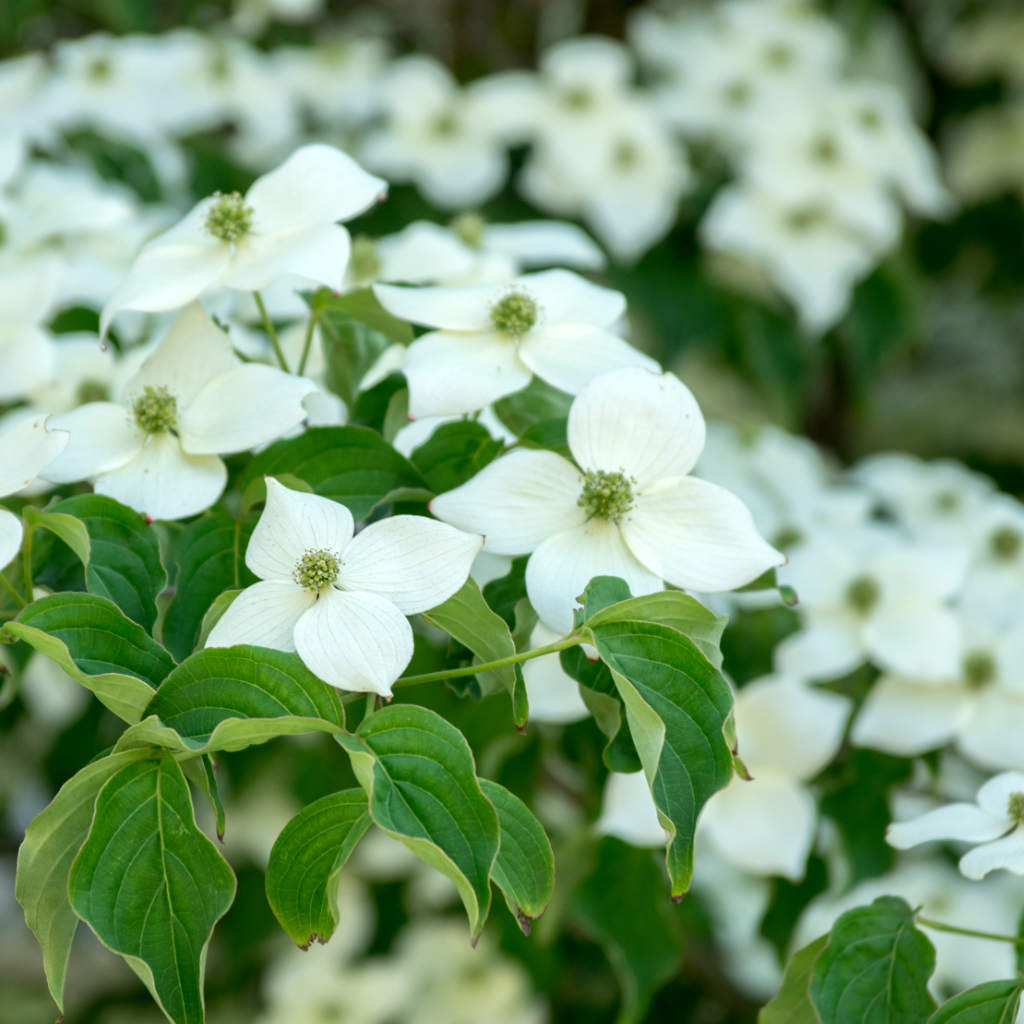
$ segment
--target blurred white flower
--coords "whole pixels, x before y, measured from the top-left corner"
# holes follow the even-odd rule
[[[643,771],[628,773],[610,772],[605,784],[600,815],[594,828],[600,835],[609,835],[635,846],[659,848],[665,846],[667,840],[666,831],[660,822],[649,784]]]
[[[39,260],[0,265],[0,307],[3,311],[3,319],[0,323],[0,365],[3,369],[0,379],[0,404],[19,400],[52,377],[56,367],[56,351],[51,337],[42,326],[54,304],[62,270],[61,264],[52,257]]]
[[[538,657],[524,662],[522,667],[529,707],[530,721],[563,724],[581,720],[589,716],[590,712],[580,694],[579,684],[562,669],[559,654],[555,653]],[[529,643],[531,649],[543,646],[559,639],[560,635],[538,621],[531,633]],[[661,835],[661,844],[665,843],[663,829]],[[606,793],[606,802],[614,798]]]

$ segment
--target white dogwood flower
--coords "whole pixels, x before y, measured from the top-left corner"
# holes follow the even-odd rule
[[[584,388],[572,404],[568,419],[568,444],[575,463],[551,451],[520,449],[498,458],[467,483],[434,499],[430,508],[440,518],[463,529],[485,534],[485,550],[510,555],[532,553],[526,569],[526,592],[544,624],[563,633],[571,628],[574,603],[592,577],[609,574],[625,579],[635,596],[661,590],[664,582],[696,591],[721,591],[743,585],[785,559],[759,536],[747,508],[731,492],[689,475],[703,447],[706,427],[697,402],[687,387],[673,375],[631,368],[603,375]]]
[[[32,482],[40,472],[58,456],[68,442],[68,432],[49,428],[45,414],[17,420],[0,434],[0,498],[16,493]],[[0,569],[6,567],[15,557],[21,545],[23,532],[20,518],[0,507]]]
[[[597,286],[566,270],[552,270],[524,275],[505,284],[414,288],[377,284],[373,292],[391,314],[435,329],[410,344],[403,371],[409,381],[410,417],[447,416],[473,412],[526,386],[534,374],[556,387],[574,394],[601,373],[629,366],[656,369],[657,364],[609,329],[626,310],[623,294]]]
[[[147,244],[139,253],[126,279],[104,308],[100,323],[103,335],[119,310],[159,311],[181,307],[215,285],[246,291],[261,289],[287,274],[337,288],[341,285],[350,250],[349,232],[336,222],[357,216],[386,192],[386,182],[364,171],[345,153],[326,145],[314,144],[300,148],[283,165],[256,180],[244,196],[237,193],[212,196],[202,200],[176,225]]]
[[[632,845],[642,847],[663,847],[666,842],[666,832],[660,821],[647,779],[642,771],[630,773],[613,772],[609,774],[605,784],[600,815],[595,827],[599,834],[613,836]]]
[[[398,515],[372,524],[355,535],[353,518],[346,506],[317,495],[292,490],[267,477],[267,502],[246,550],[246,564],[261,580],[238,595],[211,632],[206,646],[219,647],[248,643],[297,653],[309,669],[332,686],[351,691],[370,691],[389,698],[393,684],[413,655],[413,633],[406,616],[431,609],[453,595],[465,582],[483,539],[425,517]]]
[[[530,721],[562,724],[582,720],[591,714],[581,696],[579,683],[565,672],[561,665],[559,653],[552,653],[523,662],[522,668],[529,707]],[[560,635],[538,621],[530,635],[530,648],[539,648],[560,639]]]
[[[217,501],[228,474],[220,455],[248,450],[281,436],[304,420],[303,398],[316,390],[314,383],[259,363],[240,363],[225,333],[218,329],[197,302],[181,311],[165,337],[126,386],[121,401],[93,401],[52,419],[53,425],[70,432],[71,438],[64,452],[46,469],[45,478],[56,484],[95,477],[95,490],[156,519],[175,519],[197,514]]]
[[[909,821],[894,823],[888,827],[886,838],[889,844],[899,849],[906,849],[933,840],[954,840],[978,844],[960,858],[959,867],[962,874],[976,880],[983,878],[993,870],[1004,869],[1019,875],[1024,874],[1024,773],[1012,771],[994,776],[978,790],[976,804],[954,803],[938,808]]]

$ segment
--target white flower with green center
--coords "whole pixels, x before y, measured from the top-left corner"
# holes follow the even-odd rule
[[[760,537],[744,503],[722,488],[689,475],[704,445],[705,423],[692,393],[676,376],[632,368],[605,374],[587,386],[573,402],[568,418],[568,443],[574,462],[550,451],[519,449],[494,461],[465,485],[434,498],[430,509],[441,519],[485,536],[485,550],[501,555],[531,554],[526,571],[527,594],[544,624],[564,633],[571,628],[573,607],[589,580],[598,575],[620,576],[636,595],[654,592],[668,584],[698,591],[720,591],[742,586],[785,559]]]
[[[994,870],[1003,869],[1019,875],[1024,874],[1024,773],[1012,771],[995,776],[978,789],[976,804],[958,803],[946,805],[905,822],[894,823],[889,826],[886,837],[889,844],[899,849],[907,849],[929,841],[942,840],[957,840],[978,845],[961,857],[959,863],[961,874],[978,881]]]
[[[625,300],[621,293],[601,288],[566,270],[552,270],[518,277],[506,284],[412,288],[376,284],[374,291],[382,305],[394,315],[435,329],[410,344],[403,371],[409,382],[410,416],[453,416],[475,411],[526,386],[534,375],[573,395],[600,374],[626,367],[658,368],[656,363],[609,330],[625,311]]]
[[[68,442],[68,432],[52,428],[45,414],[18,419],[0,433],[0,498],[16,493],[31,483],[41,471],[58,456]],[[0,571],[16,557],[21,544],[23,533],[20,518],[0,507]]]
[[[221,455],[244,451],[268,443],[299,425],[307,415],[302,400],[317,391],[313,382],[258,363],[242,363],[235,355],[227,335],[216,327],[197,302],[180,312],[169,332],[126,385],[120,401],[93,401],[52,419],[52,424],[71,433],[65,451],[45,469],[45,478],[55,484],[93,478],[95,489],[155,519],[175,519],[197,514],[217,501],[228,477]]]
[[[330,685],[349,691],[369,691],[389,698],[392,686],[413,655],[413,633],[406,616],[433,609],[462,588],[483,539],[425,517],[401,515],[378,521],[355,534],[352,515],[345,506],[317,495],[292,490],[267,477],[267,502],[246,550],[246,564],[261,581],[243,590],[212,629],[206,646],[221,647],[247,643],[297,653],[308,668]]]
[[[347,230],[337,223],[361,213],[386,193],[386,182],[364,171],[342,151],[316,143],[298,149],[283,165],[256,180],[246,194],[216,194],[201,201],[177,225],[148,243],[139,254],[125,279],[104,308],[100,328],[104,335],[119,310],[161,311],[181,307],[211,288],[220,287],[246,291],[259,290],[288,275],[340,289],[349,257],[350,239]]]

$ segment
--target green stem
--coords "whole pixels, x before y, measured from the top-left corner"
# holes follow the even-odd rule
[[[18,592],[6,577],[2,571],[0,571],[0,582],[21,608],[26,607],[26,601]]]
[[[318,318],[318,312],[312,312],[310,318],[303,344],[303,347],[297,371],[298,376],[304,373],[311,348],[313,334]]]
[[[1024,937],[1017,937],[962,927],[935,921],[922,917],[917,917],[917,923],[921,926],[932,929],[984,939],[1009,943],[1018,946],[1024,946]]]
[[[499,659],[462,668],[402,677],[397,680],[395,685],[413,685],[441,681],[468,676],[522,662],[553,653],[578,645],[582,639],[574,633],[559,640],[546,645]]]
[[[263,327],[271,343],[281,369],[287,373],[290,371],[280,345],[277,333],[270,319],[265,305],[259,292],[253,290],[253,295],[262,320]]]

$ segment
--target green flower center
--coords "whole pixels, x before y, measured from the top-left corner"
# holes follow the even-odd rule
[[[590,91],[582,86],[574,86],[565,90],[562,94],[562,102],[565,107],[572,110],[582,111],[593,105],[593,97]]]
[[[297,584],[311,591],[318,592],[336,581],[340,570],[339,559],[335,553],[325,549],[307,549],[297,563],[293,573],[293,578]]]
[[[979,689],[990,683],[994,679],[996,671],[996,665],[994,660],[988,652],[981,650],[967,652],[963,662],[962,669],[964,680],[971,689]]]
[[[98,82],[107,80],[112,77],[113,67],[111,60],[107,57],[95,57],[88,65],[86,69],[87,76],[94,81]]]
[[[774,539],[773,545],[778,549],[783,550],[793,547],[800,543],[804,538],[803,532],[792,526],[786,526],[779,531]]]
[[[1016,559],[1020,554],[1024,538],[1018,530],[1010,526],[1003,526],[994,531],[989,538],[989,548],[993,557],[1002,561],[1010,561]]]
[[[586,511],[588,518],[597,518],[617,522],[633,507],[635,479],[626,476],[623,471],[611,472],[598,470],[585,472],[583,488],[576,504]]]
[[[358,281],[374,280],[381,271],[381,263],[376,243],[370,238],[364,235],[360,235],[353,238],[350,258],[353,277]]]
[[[234,243],[238,241],[251,231],[253,224],[253,209],[245,204],[244,198],[237,192],[226,194],[218,192],[214,194],[215,201],[208,211],[205,224],[206,230],[214,237],[223,242]]]
[[[751,84],[744,80],[734,80],[725,86],[722,94],[727,104],[736,108],[744,106],[749,103],[753,94],[753,90]]]
[[[1024,793],[1018,792],[1010,793],[1007,806],[1007,815],[1012,819],[1019,824],[1024,822]]]
[[[953,491],[946,490],[936,493],[933,498],[932,503],[935,511],[941,514],[949,514],[955,511],[959,505],[959,496]]]
[[[873,107],[863,107],[857,113],[856,117],[858,122],[865,130],[874,132],[880,130],[882,126],[882,117],[878,110]]]
[[[490,313],[491,322],[496,330],[516,338],[522,337],[538,322],[539,308],[535,300],[524,291],[511,291],[496,302],[492,307]]]
[[[860,614],[866,614],[874,608],[881,595],[880,589],[877,582],[869,576],[860,576],[851,581],[847,587],[845,596],[847,604]]]
[[[819,224],[824,219],[825,213],[818,206],[802,206],[790,211],[785,218],[786,227],[795,232],[802,233],[810,230]]]
[[[149,434],[157,434],[166,432],[175,428],[177,424],[177,398],[164,386],[157,387],[145,386],[142,395],[134,399],[133,412],[135,420],[140,429]]]
[[[829,135],[820,135],[812,142],[811,149],[812,158],[822,164],[833,164],[838,161],[840,154],[839,148],[835,138]]]
[[[764,52],[765,61],[770,67],[778,69],[783,69],[792,65],[794,59],[794,55],[791,47],[784,43],[779,42],[771,45]]]
[[[486,222],[480,214],[473,212],[467,212],[461,214],[452,221],[451,229],[462,242],[472,248],[479,248],[482,243]]]
[[[457,116],[454,111],[446,110],[436,116],[431,123],[431,130],[432,134],[438,137],[449,137],[453,136],[458,132],[459,126],[459,121]]]
[[[613,153],[613,162],[615,167],[621,171],[626,171],[634,168],[640,163],[640,151],[636,146],[627,141],[621,141],[615,147]]]
[[[106,383],[95,379],[86,379],[81,381],[76,392],[76,397],[79,404],[109,400],[110,392]]]

